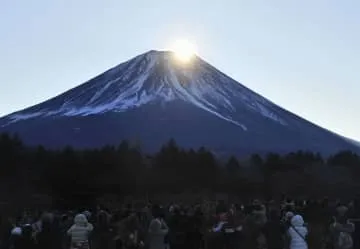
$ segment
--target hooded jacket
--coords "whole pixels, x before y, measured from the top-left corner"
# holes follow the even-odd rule
[[[304,221],[301,215],[295,215],[291,220],[291,225],[289,229],[288,228],[288,233],[290,237],[291,241],[290,242],[290,249],[306,249],[308,248],[307,243],[305,239],[308,233],[307,229],[304,225]]]
[[[87,242],[90,234],[91,233],[93,229],[93,225],[89,223],[85,215],[83,214],[79,214],[75,216],[74,220],[74,224],[67,232],[67,233],[71,238],[72,243],[74,243]]]
[[[165,247],[165,237],[167,234],[169,230],[167,225],[164,221],[159,219],[160,218],[155,218],[151,221],[148,232],[149,245],[149,249],[164,249]]]

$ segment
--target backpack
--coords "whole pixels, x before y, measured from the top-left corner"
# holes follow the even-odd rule
[[[338,239],[338,244],[339,248],[344,249],[349,249],[353,248],[353,241],[352,236],[348,233],[344,232],[340,232]]]

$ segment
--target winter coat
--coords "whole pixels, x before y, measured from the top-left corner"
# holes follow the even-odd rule
[[[48,248],[55,249],[61,249],[62,247],[62,239],[63,239],[59,230],[54,228],[53,226],[49,227],[43,226],[43,229],[36,235],[37,247],[39,249],[50,249]]]
[[[308,247],[306,239],[308,232],[307,228],[304,225],[304,221],[301,215],[295,215],[291,220],[291,225],[288,230],[288,234],[290,238],[290,249],[307,249]]]
[[[151,221],[148,232],[149,249],[165,249],[165,237],[168,233],[168,227],[165,223],[165,222],[157,218],[156,218]]]
[[[169,240],[170,248],[174,249],[183,248],[186,240],[186,226],[185,217],[178,213],[171,217],[168,225],[170,229],[169,230]]]
[[[353,247],[353,243],[352,234],[355,230],[355,225],[348,221],[344,224],[341,224],[336,222],[331,225],[330,230],[332,235],[333,241],[333,245],[334,249],[352,249]]]
[[[275,249],[282,248],[284,244],[283,237],[283,235],[285,231],[284,227],[281,223],[279,219],[277,220],[269,220],[263,229],[263,233],[266,239],[267,247],[269,249]]]
[[[67,232],[67,233],[71,238],[72,249],[77,247],[74,245],[79,245],[83,244],[86,245],[82,247],[87,248],[89,244],[89,238],[90,234],[93,230],[93,228],[92,224],[88,223],[88,221],[85,215],[83,214],[79,214],[75,216],[74,220],[74,224]]]
[[[14,245],[13,249],[37,249],[36,245],[34,240],[30,238],[25,238],[21,237]]]

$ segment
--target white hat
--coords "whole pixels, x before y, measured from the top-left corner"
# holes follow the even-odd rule
[[[15,227],[15,228],[11,230],[11,235],[18,235],[18,236],[22,235],[22,229],[19,227]]]

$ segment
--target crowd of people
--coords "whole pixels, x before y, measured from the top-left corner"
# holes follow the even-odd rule
[[[288,200],[280,202],[272,201],[262,202],[257,199],[245,205],[237,203],[231,204],[224,202],[204,202],[192,205],[186,205],[179,203],[171,203],[166,205],[154,204],[144,204],[140,208],[130,204],[125,205],[118,209],[111,209],[99,206],[90,211],[86,209],[73,211],[48,211],[37,214],[24,213],[16,218],[3,218],[1,224],[0,249],[122,249],[241,249],[360,249],[360,242],[358,219],[359,214],[356,202],[345,203],[331,202],[327,200],[317,201]]]

